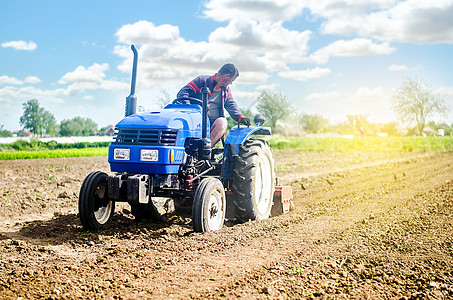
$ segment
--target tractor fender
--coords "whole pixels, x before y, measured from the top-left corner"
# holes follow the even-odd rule
[[[271,128],[269,127],[251,126],[247,127],[245,126],[237,127],[239,126],[234,126],[230,131],[225,141],[225,144],[237,145],[239,148],[239,145],[243,144],[250,136],[251,135],[255,134],[260,135],[271,135]]]
[[[271,135],[272,133],[270,127],[252,126],[247,127],[242,125],[241,127],[235,126],[230,131],[225,141],[225,146],[223,162],[223,178],[227,179],[231,178],[232,174],[232,157],[239,154],[239,147],[252,135]]]

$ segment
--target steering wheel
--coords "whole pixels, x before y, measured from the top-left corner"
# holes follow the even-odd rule
[[[190,101],[190,104],[194,104],[197,105],[202,106],[202,102],[201,100],[196,98],[190,97],[184,96],[186,97],[181,97],[176,99],[171,103],[174,104],[184,104],[184,102],[182,101],[186,100]]]

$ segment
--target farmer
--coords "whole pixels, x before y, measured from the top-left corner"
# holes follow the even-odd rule
[[[183,87],[177,94],[177,98],[186,97],[192,97],[201,99],[201,95],[200,91],[202,87],[208,87],[210,92],[208,95],[208,115],[210,123],[210,136],[212,147],[218,142],[225,133],[227,128],[227,121],[224,114],[224,107],[233,119],[245,125],[250,125],[250,119],[246,118],[241,112],[232,96],[229,86],[239,75],[239,72],[237,68],[234,64],[224,64],[217,73],[211,76],[207,75],[200,75]],[[185,102],[190,103],[187,99]]]

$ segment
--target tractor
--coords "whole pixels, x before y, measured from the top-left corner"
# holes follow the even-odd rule
[[[236,219],[240,222],[270,218],[273,209],[280,212],[289,210],[287,201],[282,201],[281,190],[275,189],[276,181],[272,151],[267,141],[251,135],[271,135],[271,128],[261,127],[265,119],[259,115],[255,116],[254,121],[257,126],[238,125],[232,128],[220,148],[212,148],[209,136],[209,125],[207,113],[208,88],[201,90],[201,100],[197,98],[177,98],[163,109],[136,114],[137,99],[135,92],[138,54],[135,45],[130,45],[134,55],[133,62],[130,94],[126,99],[125,117],[117,124],[115,140],[109,145],[108,158],[112,175],[99,171],[91,172],[84,180],[80,190],[78,207],[80,220],[84,230],[97,230],[106,227],[112,220],[116,202],[127,202],[131,207],[131,213],[137,220],[148,219],[158,220],[160,216],[153,199],[167,198],[172,200],[175,208],[185,208],[191,211],[194,232],[205,232],[218,230],[223,227],[226,217]]]

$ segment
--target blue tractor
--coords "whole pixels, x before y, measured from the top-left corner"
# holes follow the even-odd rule
[[[135,86],[138,54],[136,48],[132,45],[134,56],[130,94],[126,99],[126,117],[116,125],[117,134],[114,142],[109,146],[108,157],[112,174],[108,174],[98,171],[90,173],[84,180],[79,193],[79,216],[84,230],[98,230],[109,224],[114,213],[115,202],[126,202],[130,204],[132,213],[136,219],[150,218],[155,220],[160,217],[152,198],[169,198],[173,200],[175,208],[184,207],[191,209],[193,228],[197,233],[218,230],[224,225],[227,207],[234,212],[229,214],[241,222],[268,218],[271,214],[274,196],[275,182],[274,160],[268,142],[251,135],[271,135],[270,128],[260,127],[265,120],[257,114],[254,119],[256,126],[235,126],[228,134],[223,144],[223,148],[211,148],[207,107],[208,89],[202,90],[202,99],[191,98],[177,99],[163,109],[144,113],[136,113],[136,105]],[[191,104],[181,104],[182,100],[189,100]]]

